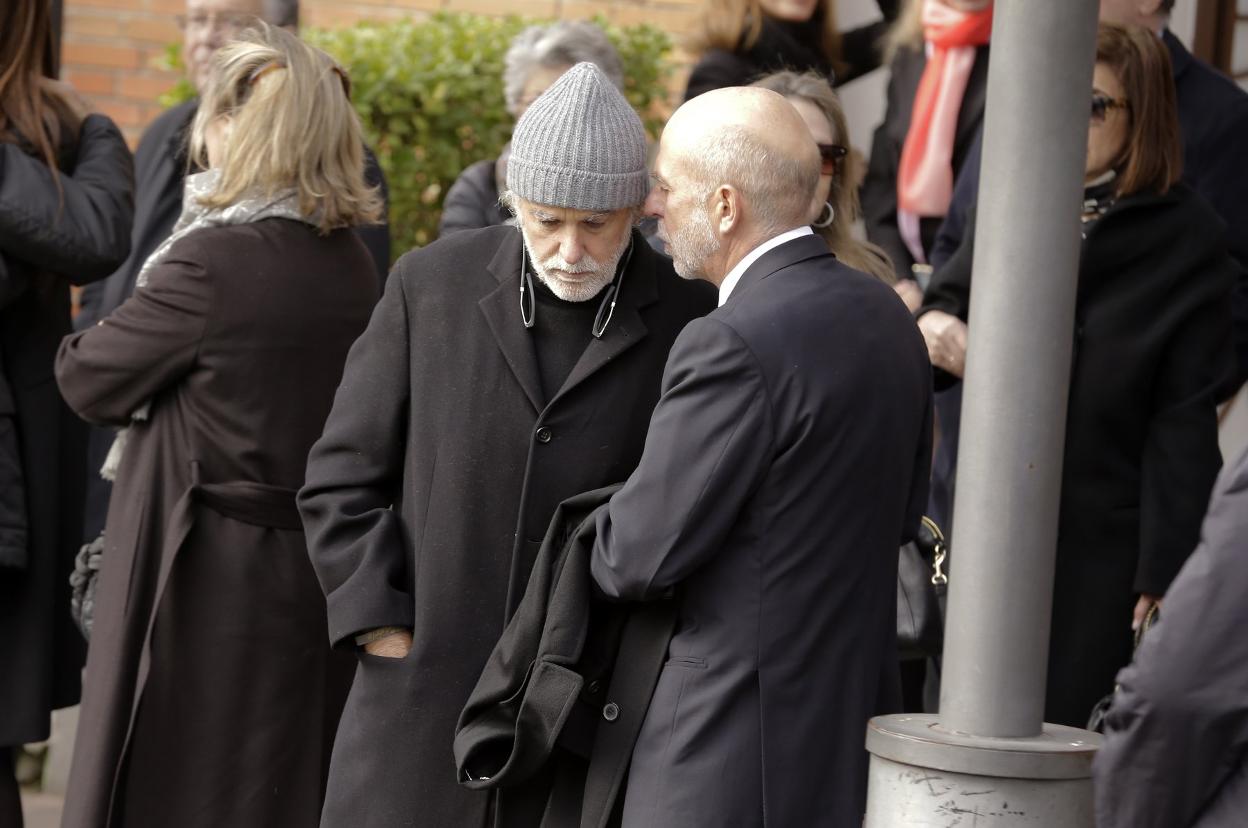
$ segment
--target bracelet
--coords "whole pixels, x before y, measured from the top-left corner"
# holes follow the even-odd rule
[[[358,646],[363,647],[380,639],[396,633],[409,632],[408,628],[395,626],[386,626],[377,628],[367,632],[355,636],[355,641]]]

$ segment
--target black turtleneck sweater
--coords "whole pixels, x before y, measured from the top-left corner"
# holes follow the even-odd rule
[[[603,296],[601,292],[590,300],[583,302],[570,302],[558,298],[535,274],[532,279],[536,299],[535,324],[531,330],[545,402],[549,402],[559,391],[592,338],[592,327]]]

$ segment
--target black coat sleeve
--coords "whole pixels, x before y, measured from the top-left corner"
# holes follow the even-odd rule
[[[759,68],[741,56],[719,49],[710,49],[703,54],[691,71],[684,95],[685,102],[710,90],[728,87],[745,86],[756,80],[760,73]]]
[[[890,24],[886,19],[841,33],[841,61],[844,65],[844,70],[837,73],[835,80],[837,86],[847,83],[880,67],[881,63],[881,41],[886,35]]]
[[[1248,567],[1244,566],[1244,538],[1248,536],[1248,455],[1242,456],[1236,470],[1230,470],[1206,517],[1201,547],[1192,555],[1168,592],[1161,620],[1144,638],[1132,664],[1118,674],[1119,688],[1107,716],[1105,738],[1093,765],[1097,825],[1101,828],[1168,828],[1193,825],[1199,815],[1223,809],[1219,790],[1233,773],[1243,774],[1248,741],[1248,638],[1243,631],[1248,618],[1244,597],[1248,590]],[[1209,824],[1228,825],[1239,822],[1210,819]]]
[[[766,384],[756,358],[736,331],[721,321],[706,317],[690,322],[673,345],[663,377],[663,393],[653,413],[640,464],[623,487],[596,515],[597,535],[591,560],[593,578],[607,596],[630,600],[657,599],[714,556],[730,533],[743,505],[767,471],[775,436]]]
[[[1232,368],[1231,325],[1228,301],[1236,270],[1219,237],[1202,256],[1192,256],[1192,267],[1174,275],[1168,301],[1148,320],[1152,330],[1169,332],[1164,354],[1153,379],[1153,402],[1141,464],[1140,540],[1141,546],[1135,581],[1136,592],[1162,596],[1199,540],[1200,528],[1210,493],[1221,464],[1216,415],[1217,392]],[[1194,226],[1184,236],[1190,245],[1198,245],[1202,229]]]
[[[406,546],[398,513],[391,508],[398,498],[404,462],[410,382],[407,308],[401,271],[387,281],[385,292],[364,333],[351,348],[325,431],[310,452],[305,485],[298,495],[311,560],[326,596],[330,643],[335,646],[354,646],[354,635],[382,627],[413,627],[414,599],[408,585]]]
[[[0,144],[0,249],[40,268],[63,275],[78,285],[106,277],[124,261],[129,252],[133,209],[133,159],[117,127],[103,115],[91,115],[81,124],[76,160],[71,176],[54,171],[13,144]]]
[[[908,122],[913,100],[901,91],[903,65],[909,58],[903,51],[893,60],[887,95],[887,106],[884,119],[874,132],[868,168],[861,192],[863,218],[868,239],[882,248],[893,262],[898,278],[913,279],[911,269],[913,258],[902,238],[897,221],[898,200],[897,185],[904,136],[900,124]]]

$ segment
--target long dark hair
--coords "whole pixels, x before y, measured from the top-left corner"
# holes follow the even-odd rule
[[[51,168],[56,169],[56,154],[63,132],[71,126],[72,118],[60,100],[43,89],[40,80],[52,62],[52,34],[48,0],[6,0],[0,7],[0,140],[12,143],[28,142]]]

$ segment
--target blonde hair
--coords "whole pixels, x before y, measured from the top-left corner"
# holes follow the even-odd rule
[[[764,15],[759,0],[709,0],[704,6],[697,27],[687,43],[690,50],[699,54],[712,49],[732,52],[753,47],[760,35]],[[846,67],[841,58],[841,37],[835,14],[835,0],[819,0],[813,16],[820,20],[822,52],[837,73],[843,73]]]
[[[860,213],[858,192],[850,183],[858,180],[858,159],[852,151],[839,160],[833,174],[829,196],[834,212],[832,223],[824,228],[816,228],[834,254],[847,265],[871,275],[890,285],[896,283],[896,274],[888,255],[877,246],[853,237],[852,228]],[[839,98],[825,78],[814,72],[799,73],[790,71],[782,71],[764,77],[752,85],[773,91],[786,97],[804,100],[816,107],[827,120],[838,141],[848,145],[848,122]]]
[[[261,23],[215,53],[212,75],[197,112],[190,139],[190,159],[207,167],[204,133],[209,123],[222,116],[232,121],[223,159],[219,159],[220,179],[214,191],[200,200],[207,207],[221,209],[255,192],[271,197],[284,188],[295,188],[299,210],[322,232],[377,220],[382,208],[378,192],[364,182],[364,152],[361,126],[349,100],[349,82],[346,74],[329,56],[280,28]]]

